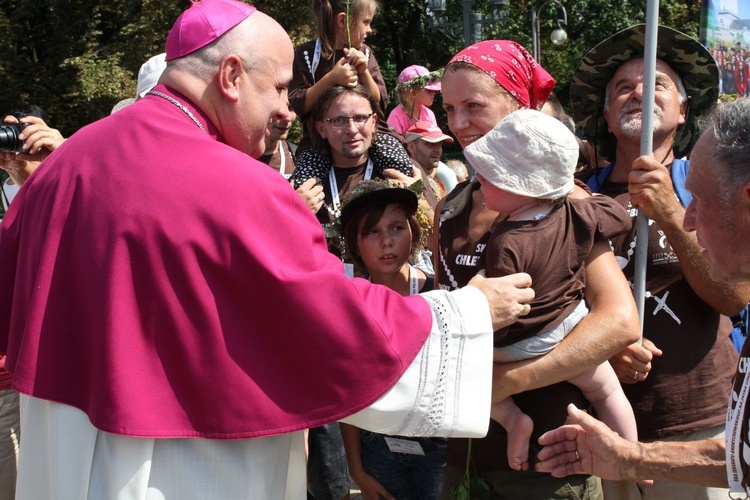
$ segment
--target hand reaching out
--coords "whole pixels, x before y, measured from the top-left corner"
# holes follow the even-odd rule
[[[531,277],[525,273],[519,273],[497,278],[486,278],[482,271],[471,279],[468,284],[477,288],[484,293],[488,300],[494,331],[516,322],[519,316],[528,313],[528,303],[534,299],[534,292],[531,286]]]
[[[538,472],[547,472],[558,478],[573,474],[595,475],[604,479],[617,480],[631,480],[623,474],[632,468],[632,463],[639,458],[639,444],[622,438],[604,424],[571,404],[568,408],[569,419],[571,423],[545,433],[539,437],[539,443],[544,446],[538,455],[539,461],[535,468]],[[639,480],[643,484],[653,484],[652,480]]]

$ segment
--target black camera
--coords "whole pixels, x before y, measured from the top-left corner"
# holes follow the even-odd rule
[[[18,138],[19,134],[29,125],[26,123],[2,123],[0,126],[0,151],[11,152],[23,152],[23,141]]]

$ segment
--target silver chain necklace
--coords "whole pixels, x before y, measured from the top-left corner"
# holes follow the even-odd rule
[[[146,94],[154,95],[164,99],[178,107],[181,110],[204,132],[206,132],[205,128],[201,123],[185,106],[175,99],[163,93],[156,91],[151,90]]]

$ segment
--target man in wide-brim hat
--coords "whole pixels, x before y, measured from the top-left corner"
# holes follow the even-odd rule
[[[598,155],[610,161],[614,160],[618,139],[610,131],[605,114],[605,100],[608,84],[617,71],[625,62],[643,58],[645,31],[645,25],[637,25],[619,32],[597,45],[584,56],[573,78],[570,96],[574,119],[586,138],[596,147]],[[673,148],[677,158],[686,156],[697,138],[698,119],[709,110],[718,99],[718,68],[711,54],[696,40],[683,33],[661,25],[658,29],[657,58],[667,64],[679,77],[686,95],[684,103],[685,123],[676,130],[673,141]]]
[[[643,344],[633,344],[610,360],[633,406],[640,441],[662,440],[691,441],[724,435],[725,404],[719,396],[731,382],[737,355],[728,335],[733,327],[726,317],[739,313],[750,297],[747,287],[736,285],[721,286],[709,278],[706,262],[694,235],[682,230],[682,220],[691,195],[684,189],[684,176],[690,163],[682,157],[688,155],[697,137],[698,120],[716,102],[718,95],[718,69],[710,53],[696,40],[671,28],[658,27],[653,116],[653,156],[640,156],[643,101],[645,25],[637,25],[615,34],[586,53],[573,79],[570,96],[575,120],[599,155],[611,163],[597,167],[589,182],[591,189],[616,198],[635,218],[640,209],[654,222],[649,225],[646,290],[644,308]],[[630,499],[699,499],[726,498],[728,490],[661,482],[644,489],[630,482],[604,482],[605,498]],[[611,240],[615,254],[628,280],[633,281],[636,223],[631,232]]]

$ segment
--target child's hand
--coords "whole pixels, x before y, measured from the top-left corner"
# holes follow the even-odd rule
[[[328,74],[333,84],[353,88],[358,84],[358,75],[356,69],[348,62],[346,57],[342,57],[334,66]]]
[[[364,53],[354,48],[344,48],[344,53],[347,60],[352,67],[356,68],[357,74],[361,75],[367,72],[367,68],[368,60]]]
[[[371,475],[365,473],[364,475],[355,481],[360,488],[362,495],[365,500],[378,500],[382,498],[390,500],[395,498],[384,486]]]

